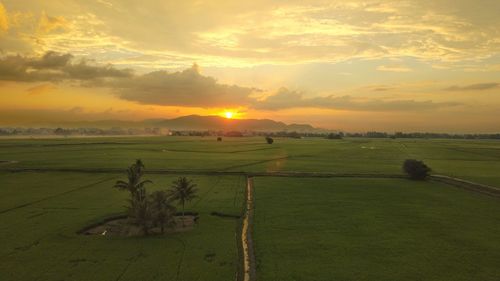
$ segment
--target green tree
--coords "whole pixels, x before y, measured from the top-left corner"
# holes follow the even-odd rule
[[[169,227],[175,225],[175,219],[174,219],[176,208],[170,204],[169,196],[166,191],[160,190],[162,191],[156,191],[151,194],[150,197],[152,207],[153,217],[153,222],[155,226],[159,225],[161,229],[161,232],[163,235],[165,226]]]
[[[196,188],[196,184],[192,183],[192,180],[189,180],[185,177],[180,177],[173,182],[170,190],[169,191],[169,198],[173,201],[177,201],[182,207],[182,220],[184,226],[184,219],[185,203],[188,202],[197,197],[196,192],[198,191]]]
[[[148,235],[152,224],[152,214],[151,205],[148,200],[137,200],[137,198],[129,199],[128,214],[129,218],[133,219],[135,224],[139,225],[145,235]]]
[[[126,190],[130,192],[132,199],[142,201],[146,199],[146,194],[145,185],[153,182],[149,180],[142,181],[142,177],[144,174],[144,165],[140,159],[139,159],[127,169],[127,175],[128,181],[119,180],[115,183],[114,187],[122,190]]]
[[[421,161],[413,159],[408,159],[404,161],[403,165],[403,169],[408,175],[411,179],[416,180],[423,180],[427,178],[428,177],[431,170],[428,166]]]

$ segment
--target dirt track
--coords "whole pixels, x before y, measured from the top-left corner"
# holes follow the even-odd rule
[[[251,177],[247,177],[246,194],[246,204],[245,215],[243,219],[242,226],[241,237],[243,261],[243,277],[239,280],[245,281],[249,281],[256,280],[256,276],[255,259],[253,243],[252,235],[253,213],[253,180]]]

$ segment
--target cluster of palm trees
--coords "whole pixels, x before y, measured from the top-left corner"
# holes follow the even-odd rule
[[[174,202],[182,206],[182,221],[184,225],[184,210],[185,204],[198,196],[196,194],[197,190],[196,185],[190,180],[184,177],[180,177],[172,183],[171,189],[165,190],[161,190],[155,191],[148,195],[145,186],[153,181],[142,179],[144,172],[144,165],[141,160],[138,160],[127,169],[127,181],[120,180],[115,183],[114,187],[121,190],[125,190],[130,192],[127,209],[129,217],[133,223],[140,226],[145,235],[149,234],[149,230],[153,227],[160,227],[162,234],[166,228],[175,226],[175,219],[176,209],[173,205]]]

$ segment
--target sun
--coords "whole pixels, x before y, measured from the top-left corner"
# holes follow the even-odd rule
[[[234,113],[230,111],[226,111],[225,113],[224,111],[224,116],[228,119],[232,119],[234,114],[232,114]]]

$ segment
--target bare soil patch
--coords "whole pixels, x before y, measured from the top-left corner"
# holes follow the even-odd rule
[[[80,231],[79,234],[88,235],[115,236],[122,236],[126,237],[135,236],[143,236],[144,234],[142,228],[138,225],[132,223],[128,217],[120,216],[88,227]],[[164,234],[182,232],[189,231],[193,229],[196,224],[198,219],[198,215],[186,214],[183,218],[180,214],[175,216],[175,226],[171,227],[165,227]],[[149,235],[154,235],[161,234],[161,229],[159,226],[149,229]]]
[[[0,160],[0,164],[12,164],[19,163],[18,161],[4,160]]]

